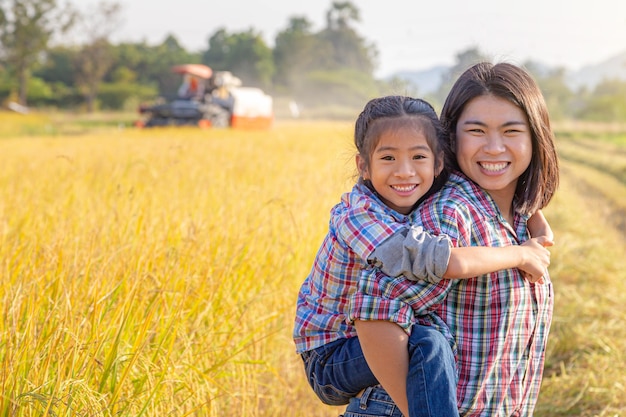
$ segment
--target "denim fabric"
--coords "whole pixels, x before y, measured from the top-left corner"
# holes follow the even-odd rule
[[[377,385],[378,382],[367,364],[357,337],[338,340],[301,354],[304,361],[305,370],[309,383],[322,402],[329,405],[345,405],[362,390],[370,386]]]
[[[458,381],[454,356],[449,343],[442,333],[431,326],[414,325],[409,340],[409,374],[407,378],[407,394],[409,405],[410,417],[459,417],[456,390]]]
[[[352,398],[344,413],[340,417],[403,417],[399,409],[394,403],[391,398],[381,386],[375,386],[366,389],[360,398]]]
[[[344,417],[367,416],[401,416],[400,412],[386,392],[378,384],[365,359],[357,337],[336,341],[302,354],[308,380],[314,391],[324,404],[335,405],[348,404]],[[454,355],[447,339],[432,326],[414,325],[409,340],[409,374],[407,380],[407,393],[409,405],[410,417],[457,417],[456,385],[457,379]],[[363,395],[359,398],[353,398],[366,387],[368,395]]]

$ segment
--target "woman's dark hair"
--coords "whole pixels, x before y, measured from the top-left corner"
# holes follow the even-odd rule
[[[444,147],[447,141],[447,137],[434,109],[429,103],[421,99],[396,95],[380,97],[370,100],[358,117],[355,124],[354,142],[358,152],[369,168],[372,154],[384,132],[396,131],[407,128],[424,134],[428,145],[431,149],[436,159],[435,170],[442,168],[441,172],[435,179],[430,190],[418,203],[437,190],[444,184],[448,177],[449,172],[445,165],[442,167]]]
[[[441,112],[441,122],[449,137],[445,149],[445,165],[451,170],[459,170],[456,152],[456,133],[457,123],[467,103],[478,96],[491,95],[507,100],[522,110],[528,118],[532,141],[532,157],[528,169],[519,177],[513,203],[516,210],[529,215],[546,206],[555,193],[559,183],[559,165],[554,136],[551,128],[547,107],[543,96],[538,86],[531,76],[524,69],[508,63],[493,64],[484,62],[475,65],[464,72],[454,84],[447,97]]]

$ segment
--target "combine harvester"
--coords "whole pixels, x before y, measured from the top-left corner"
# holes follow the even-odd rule
[[[139,107],[139,112],[146,117],[134,124],[139,127],[178,126],[184,126],[250,128],[269,128],[273,121],[273,102],[272,97],[266,94],[259,88],[243,87],[240,79],[225,71],[219,71],[213,72],[210,67],[199,64],[186,64],[172,67],[172,72],[183,74],[183,82],[178,91],[178,97],[170,102]]]

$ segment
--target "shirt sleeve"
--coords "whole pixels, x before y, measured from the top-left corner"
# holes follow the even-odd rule
[[[424,316],[434,311],[447,295],[452,280],[441,280],[437,285],[426,281],[411,281],[403,277],[390,277],[382,273],[377,267],[362,270],[357,290],[351,297],[348,310],[348,322],[352,323],[356,320],[368,321],[373,320],[391,321],[399,325],[409,333],[411,327],[415,322],[415,316]]]
[[[335,231],[338,240],[351,249],[356,255],[366,263],[375,249],[393,235],[408,228],[408,219],[397,219],[379,203],[368,197],[362,196],[358,198],[351,197],[351,200],[335,208],[333,215],[334,220],[332,225]]]
[[[415,321],[415,316],[423,316],[435,311],[447,296],[452,286],[457,285],[457,280],[440,280],[437,284],[421,280],[411,281],[402,276],[398,277],[391,277],[385,274],[377,266],[362,270],[357,289],[351,298],[348,311],[348,321],[353,322],[357,320],[382,320],[395,322],[408,332]],[[454,207],[447,207],[441,204],[434,203],[422,216],[424,227],[434,233],[439,234],[451,235],[451,240],[454,246],[465,240],[462,236],[466,233],[459,230],[466,227],[464,216],[459,214]]]
[[[369,261],[387,275],[393,277],[402,275],[411,281],[424,280],[433,283],[438,283],[443,277],[447,269],[451,253],[451,240],[445,235],[436,236],[426,232],[421,226],[414,226],[402,230],[390,237],[375,249]]]

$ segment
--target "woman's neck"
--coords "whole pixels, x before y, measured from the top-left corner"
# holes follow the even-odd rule
[[[512,193],[504,192],[492,191],[487,193],[493,198],[495,203],[498,207],[501,214],[509,224],[513,225],[514,223],[513,197]]]

